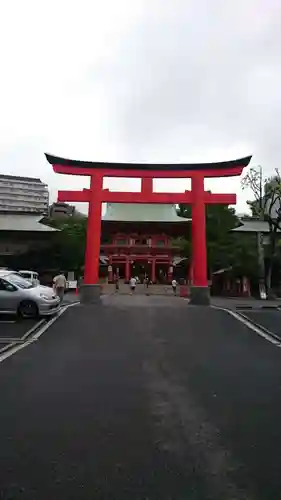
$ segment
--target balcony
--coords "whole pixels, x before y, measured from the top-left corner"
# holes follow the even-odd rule
[[[125,243],[118,243],[120,242],[112,243],[101,243],[101,248],[108,251],[118,249],[126,250],[133,249],[138,252],[142,251],[146,253],[152,250],[156,250],[160,252],[160,253],[174,250],[178,252],[181,248],[180,244],[176,244],[172,241],[167,244],[163,245],[152,244],[154,243],[149,244]]]

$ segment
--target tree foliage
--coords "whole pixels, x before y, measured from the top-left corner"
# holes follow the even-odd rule
[[[256,244],[254,236],[245,234],[242,239],[239,233],[232,232],[232,229],[239,226],[239,220],[234,211],[236,210],[226,205],[216,205],[211,204],[206,207],[206,226],[207,250],[209,274],[217,270],[231,267],[235,275],[240,276],[245,275],[255,277],[257,273],[257,257]],[[180,216],[190,218],[192,215],[192,209],[190,205],[180,205],[178,211]],[[191,257],[191,237],[189,242],[182,246],[182,251],[187,257]],[[188,254],[184,252],[187,247]]]
[[[24,254],[19,256],[14,257],[15,262],[8,265],[29,269],[36,269],[38,272],[49,269],[66,271],[71,270],[78,272],[82,270],[84,263],[84,259],[86,239],[87,217],[72,217],[67,219],[45,219],[44,223],[60,230],[56,233],[50,235],[50,239],[45,247],[39,249],[35,247],[31,250]]]
[[[278,233],[281,229],[281,177],[278,169],[275,170],[275,174],[269,177],[263,179],[261,167],[252,167],[244,177],[241,183],[243,189],[250,189],[252,195],[254,199],[247,202],[254,217],[258,217],[260,220],[267,221],[269,230],[269,245],[266,249],[267,267],[266,276],[266,280],[268,291],[271,289],[271,279],[273,263],[277,256],[276,251],[278,247],[277,243],[279,238]]]
[[[243,189],[250,189],[254,199],[247,202],[251,210],[253,217],[258,217],[262,220],[268,221],[269,229],[281,229],[281,180],[280,173],[278,169],[275,170],[275,174],[273,176],[263,179],[262,174],[262,169],[258,168],[252,167],[246,175],[242,178],[241,184]]]

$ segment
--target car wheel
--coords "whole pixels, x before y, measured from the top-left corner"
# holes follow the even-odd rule
[[[18,314],[23,318],[36,318],[38,315],[38,309],[37,305],[33,301],[27,300],[24,301],[20,303],[18,310]]]

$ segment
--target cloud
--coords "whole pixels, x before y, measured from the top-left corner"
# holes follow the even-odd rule
[[[1,6],[2,27],[0,33],[0,43],[5,49],[1,55],[2,78],[0,84],[0,166],[3,173],[36,175],[48,182],[53,196],[57,188],[85,186],[85,180],[55,176],[43,156],[44,151],[68,157],[97,160],[136,161],[212,161],[230,159],[254,153],[253,164],[262,164],[267,174],[279,166],[281,151],[279,136],[281,67],[279,52],[281,41],[281,4],[275,0],[245,0],[229,1],[189,0],[97,1],[15,1]],[[239,191],[238,211],[244,210],[247,195],[240,192],[239,180],[207,181],[207,187],[220,191]],[[120,189],[138,188],[136,181],[111,180],[105,184]],[[183,189],[182,182],[168,182],[171,189]],[[157,181],[156,189],[167,189],[167,181]]]

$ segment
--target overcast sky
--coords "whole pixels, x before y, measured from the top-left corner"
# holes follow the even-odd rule
[[[280,165],[281,151],[280,128],[281,94],[281,0],[78,0],[11,0],[1,2],[0,13],[1,78],[0,83],[0,173],[36,176],[49,184],[52,198],[56,197],[57,189],[86,187],[87,180],[54,174],[44,156],[44,152],[75,159],[111,161],[185,162],[222,161],[253,154],[252,165],[262,164],[267,175]],[[247,194],[241,192],[238,179],[207,181],[206,187],[218,192],[238,191],[238,212],[244,211]],[[157,181],[155,189],[160,190],[183,190],[189,186],[188,181]],[[124,190],[140,188],[138,181],[105,180],[106,186]]]

